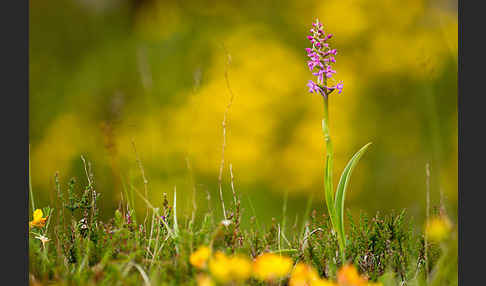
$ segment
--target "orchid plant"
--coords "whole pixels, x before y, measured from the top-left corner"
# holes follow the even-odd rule
[[[353,170],[359,160],[371,144],[371,142],[363,146],[350,160],[342,172],[336,191],[334,193],[332,180],[333,160],[333,148],[329,128],[329,114],[328,109],[329,101],[329,97],[336,89],[340,95],[343,89],[343,85],[342,81],[334,84],[330,82],[334,80],[333,76],[337,72],[332,68],[332,64],[336,62],[335,57],[338,51],[329,47],[328,41],[333,35],[324,33],[322,25],[317,18],[308,37],[313,47],[306,49],[309,59],[307,63],[310,71],[317,77],[316,83],[310,79],[308,85],[310,93],[316,93],[322,95],[323,101],[323,112],[322,129],[326,145],[326,152],[324,180],[325,198],[333,229],[337,235],[341,258],[341,262],[345,264],[345,257],[346,239],[344,225],[344,203],[346,191],[349,184],[350,177]]]

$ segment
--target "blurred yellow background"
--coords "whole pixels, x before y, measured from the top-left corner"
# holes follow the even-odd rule
[[[102,216],[109,217],[119,204],[123,187],[131,184],[142,191],[143,185],[132,141],[143,164],[148,181],[149,196],[154,205],[160,205],[164,191],[171,196],[175,185],[178,191],[178,210],[183,216],[190,212],[194,185],[200,213],[211,207],[221,213],[217,187],[223,140],[222,120],[230,97],[225,78],[225,70],[235,98],[228,114],[223,191],[228,205],[231,201],[229,163],[233,166],[237,193],[241,194],[246,221],[255,214],[263,221],[281,217],[285,192],[289,195],[288,216],[293,219],[303,213],[310,197],[314,208],[324,209],[323,175],[324,140],[321,132],[322,98],[307,91],[307,81],[313,78],[306,65],[307,34],[315,17],[320,18],[326,32],[333,33],[332,46],[337,49],[336,78],[344,82],[343,94],[332,94],[330,101],[331,131],[335,153],[335,185],[348,159],[363,145],[372,140],[373,145],[355,170],[345,204],[355,214],[361,209],[374,213],[407,208],[412,216],[421,222],[425,212],[425,163],[431,162],[431,203],[438,206],[442,191],[447,209],[454,217],[457,213],[457,3],[453,1],[332,0],[326,1],[289,0],[277,1],[192,1],[45,0],[30,2],[30,131],[32,182],[38,206],[55,202],[54,173],[59,170],[62,186],[66,189],[68,179],[75,176],[82,185],[86,183],[81,155],[92,163],[97,188],[101,195]]]

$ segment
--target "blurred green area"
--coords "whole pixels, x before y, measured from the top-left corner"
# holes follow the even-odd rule
[[[54,175],[59,170],[63,189],[67,187],[68,178],[75,177],[82,185],[86,183],[81,155],[91,162],[105,218],[111,216],[122,198],[123,187],[133,186],[142,192],[144,187],[132,141],[135,145],[147,176],[149,197],[154,205],[160,205],[164,191],[172,196],[177,185],[178,209],[182,216],[190,214],[194,187],[196,191],[199,213],[211,208],[221,213],[218,195],[218,175],[221,159],[223,114],[230,97],[225,80],[225,69],[235,98],[228,115],[223,191],[227,205],[231,202],[229,163],[233,166],[236,191],[241,195],[245,224],[253,214],[261,221],[269,222],[272,217],[281,218],[285,194],[288,193],[287,217],[289,224],[301,218],[310,198],[313,208],[324,210],[323,173],[324,143],[321,132],[321,98],[307,92],[306,82],[312,77],[306,66],[307,35],[315,16],[323,22],[325,31],[335,34],[331,44],[338,49],[336,78],[345,82],[342,95],[334,94],[330,100],[331,131],[335,148],[335,181],[353,153],[370,140],[374,143],[353,174],[345,206],[355,215],[361,209],[372,213],[404,208],[421,224],[425,215],[426,163],[431,164],[431,203],[438,206],[441,196],[452,218],[457,215],[457,10],[455,1],[332,0],[328,1],[286,0],[276,1],[192,1],[43,0],[30,2],[30,134],[33,188],[37,205],[42,206],[56,201]]]

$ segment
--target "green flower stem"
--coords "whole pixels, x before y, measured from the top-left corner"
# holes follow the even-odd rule
[[[334,219],[334,211],[330,211],[334,209],[334,202],[332,178],[333,160],[333,150],[332,143],[329,130],[329,123],[328,100],[328,96],[324,94],[323,99],[323,111],[322,128],[326,145],[326,170],[324,178],[325,183],[326,201],[330,215],[332,220]]]
[[[341,228],[337,225],[338,221],[336,215],[336,211],[334,207],[334,195],[332,179],[333,161],[333,149],[332,142],[329,129],[329,113],[328,109],[329,103],[329,99],[328,94],[323,94],[323,112],[322,129],[326,146],[326,159],[324,180],[325,188],[325,195],[326,203],[329,214],[333,228],[338,237],[338,240],[342,262],[343,264],[345,260],[345,243],[340,231],[337,231]]]
[[[323,100],[324,114],[322,122],[322,127],[326,144],[326,156],[329,155],[332,161],[333,153],[332,143],[329,131],[329,119],[328,104],[328,100],[329,100],[327,95],[323,95]],[[330,167],[331,167],[332,170],[332,164]]]

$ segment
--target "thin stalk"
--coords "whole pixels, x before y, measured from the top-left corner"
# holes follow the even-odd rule
[[[426,166],[426,222],[429,220],[430,216],[430,166],[428,162],[427,162],[425,168]],[[427,283],[429,281],[429,277],[428,273],[429,269],[428,246],[428,238],[427,233],[425,233],[424,238],[424,250],[425,270],[425,278]]]
[[[230,94],[230,99],[228,103],[224,112],[224,115],[222,123],[223,138],[222,147],[221,160],[219,172],[218,181],[219,193],[222,206],[223,214],[225,221],[227,218],[226,211],[224,203],[222,188],[222,180],[224,164],[225,160],[226,138],[226,133],[227,119],[229,111],[233,103],[234,98],[234,94],[230,86],[228,76],[228,67],[231,61],[231,56],[226,50],[225,46],[223,44],[223,48],[225,52],[227,59],[225,63],[225,68],[224,75],[227,88]]]
[[[324,93],[323,98],[323,112],[322,127],[324,138],[326,145],[326,171],[324,175],[325,188],[326,198],[326,202],[331,219],[334,225],[335,218],[334,207],[333,184],[332,180],[333,160],[333,148],[329,128],[329,113],[328,108],[329,102],[328,95]]]
[[[326,169],[324,177],[325,189],[325,195],[326,203],[329,214],[334,231],[337,233],[340,252],[341,258],[343,264],[345,261],[345,240],[337,229],[339,229],[336,223],[337,223],[336,214],[334,206],[334,192],[332,179],[333,161],[333,147],[329,127],[329,113],[328,109],[329,103],[329,98],[327,92],[324,92],[323,97],[323,112],[322,129],[326,146]]]
[[[32,206],[32,212],[36,211],[35,210],[34,196],[33,195],[31,179],[31,168],[30,151],[30,143],[29,146],[29,186],[30,198]]]
[[[192,201],[193,209],[192,211],[190,225],[191,225],[191,227],[194,222],[197,209],[196,194],[196,185],[194,179],[192,168],[188,156],[186,156],[186,163],[189,175],[190,182],[192,186],[193,190],[193,194]]]
[[[303,235],[305,231],[306,224],[308,220],[309,215],[312,205],[313,197],[312,193],[308,198],[307,204],[306,207],[303,218],[302,227],[301,231],[299,232]]]
[[[173,210],[173,222],[174,234],[177,236],[179,232],[177,216],[177,193],[176,186],[174,186],[174,193]]]
[[[145,173],[141,159],[137,151],[134,138],[131,141],[132,145],[136,158],[136,160],[142,176],[144,186],[144,190],[145,198],[149,199],[148,198],[148,181],[145,175]],[[148,208],[146,211],[146,215],[144,221],[144,227],[146,230],[147,226],[147,219],[149,212]]]
[[[322,127],[326,144],[326,155],[329,155],[330,164],[329,166],[332,171],[333,148],[329,130],[329,121],[328,102],[329,100],[327,95],[323,95],[323,116]],[[332,188],[332,173],[329,173],[330,184]],[[327,173],[326,176],[328,175]]]
[[[284,194],[284,199],[282,213],[282,232],[285,232],[286,226],[286,215],[288,199],[288,190],[286,190]]]

